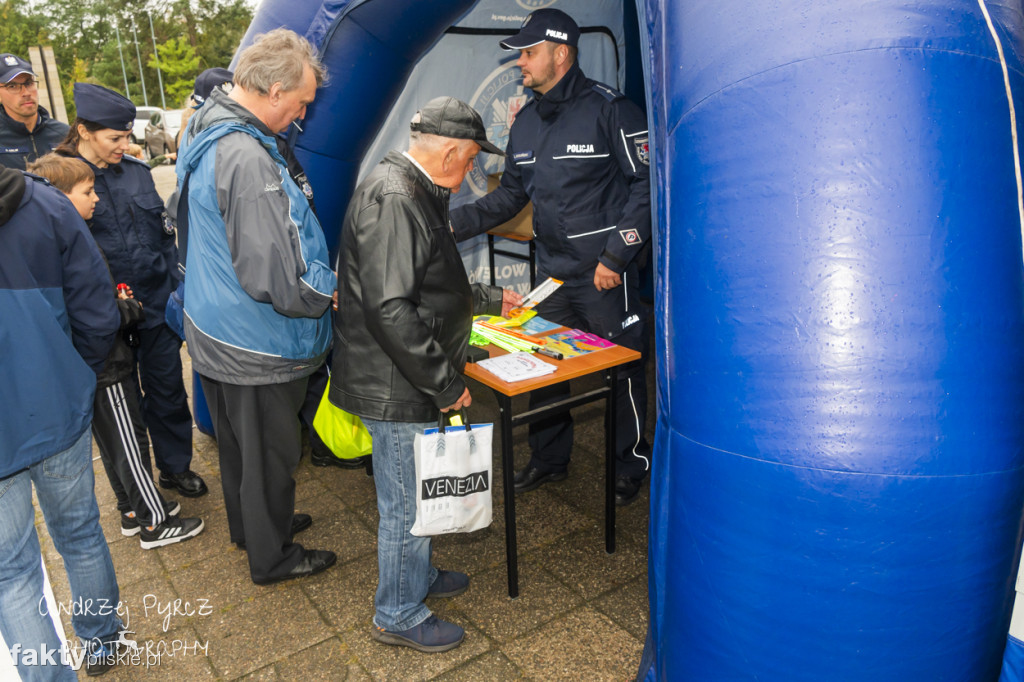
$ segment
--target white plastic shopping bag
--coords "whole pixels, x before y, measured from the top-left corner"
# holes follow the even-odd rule
[[[488,527],[492,519],[491,485],[492,479],[492,446],[493,424],[474,424],[470,426],[443,426],[443,417],[441,425],[415,437],[414,446],[417,477],[417,516],[410,533],[419,536],[429,536],[448,533],[469,532]]]

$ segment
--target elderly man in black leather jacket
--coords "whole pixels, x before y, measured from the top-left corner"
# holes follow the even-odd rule
[[[357,189],[349,205],[342,231],[331,402],[361,417],[374,439],[374,474],[380,517],[378,532],[379,583],[376,595],[373,636],[384,643],[408,646],[424,652],[444,651],[460,645],[465,633],[460,626],[437,619],[423,603],[424,597],[453,597],[468,588],[469,576],[453,571],[439,571],[431,565],[430,539],[410,535],[416,512],[416,477],[413,450],[414,436],[437,423],[438,413],[470,405],[471,398],[463,376],[472,314],[506,312],[521,299],[516,293],[485,285],[470,285],[447,220],[450,191],[458,191],[478,152],[502,153],[487,141],[480,117],[469,105],[449,97],[433,99],[413,117],[409,152],[390,152]]]

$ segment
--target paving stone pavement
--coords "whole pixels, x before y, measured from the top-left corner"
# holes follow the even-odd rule
[[[569,478],[516,498],[520,555],[520,596],[513,601],[507,597],[500,455],[495,452],[494,520],[490,528],[475,533],[434,538],[435,565],[470,573],[470,590],[457,598],[427,601],[433,611],[467,629],[465,643],[450,652],[430,655],[380,644],[370,637],[376,574],[376,507],[373,479],[361,471],[313,467],[305,453],[296,473],[297,510],[313,515],[313,526],[299,537],[305,547],[335,550],[338,564],[320,575],[261,588],[250,582],[245,554],[228,541],[215,440],[195,430],[193,469],[205,478],[211,493],[199,499],[179,498],[183,515],[203,517],[205,532],[188,542],[148,551],[121,535],[114,498],[97,458],[95,465],[101,519],[118,576],[124,613],[145,654],[136,664],[117,667],[103,677],[107,680],[536,680],[630,680],[636,676],[647,626],[647,530],[649,497],[647,486],[637,502],[618,511],[616,554],[605,553],[603,537],[603,407],[592,405],[575,409],[576,441]],[[63,566],[38,516],[43,552],[58,604],[71,602]],[[497,403],[487,388],[473,384],[473,422],[498,421]],[[519,469],[529,458],[525,429],[515,431],[515,457]],[[160,167],[154,172],[165,197],[173,183],[173,167]],[[647,438],[653,439],[653,389]],[[187,378],[192,376],[187,351],[183,350]],[[71,636],[70,618],[64,617],[66,632]],[[573,390],[592,388],[583,380]]]

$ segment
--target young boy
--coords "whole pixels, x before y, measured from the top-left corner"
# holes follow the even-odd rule
[[[98,378],[92,429],[108,479],[115,493],[121,515],[122,534],[126,536],[140,535],[141,548],[149,549],[182,541],[197,536],[205,527],[200,518],[179,518],[180,503],[166,501],[156,487],[152,478],[148,437],[139,406],[137,389],[131,384],[133,350],[123,337],[119,336]],[[79,159],[50,153],[29,164],[28,171],[45,178],[67,196],[83,219],[89,221],[99,200],[94,190],[94,175],[88,165]],[[118,306],[122,319],[122,332],[126,332],[145,317],[141,304],[131,297],[131,290],[122,286],[116,293]]]

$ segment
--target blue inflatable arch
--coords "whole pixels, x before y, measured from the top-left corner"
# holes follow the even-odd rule
[[[777,2],[638,0],[656,193],[658,416],[650,524],[650,635],[640,676],[668,680],[995,680],[999,675],[1010,617],[1024,510],[1024,283],[1019,152],[1024,26],[1020,2],[1008,0],[908,0]],[[280,26],[291,27],[318,46],[332,75],[294,143],[313,185],[330,243],[335,237],[364,152],[419,57],[475,3],[471,0],[266,1],[262,4],[247,37]]]

